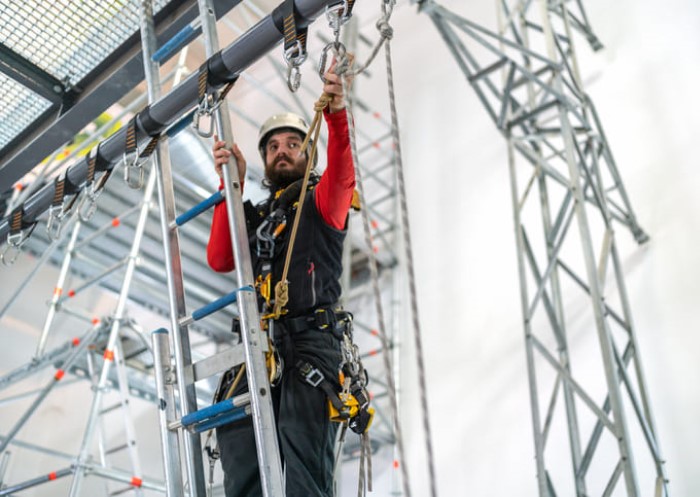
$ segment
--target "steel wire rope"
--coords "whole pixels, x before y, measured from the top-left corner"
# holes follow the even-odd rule
[[[382,38],[387,40],[384,44],[387,79],[391,118],[391,129],[395,150],[395,156],[402,229],[403,233],[407,264],[412,319],[418,371],[419,390],[426,446],[430,488],[432,497],[437,497],[434,457],[428,411],[427,392],[425,377],[425,368],[418,305],[410,231],[403,166],[393,79],[393,70],[390,43],[392,29],[388,22],[390,17],[391,11],[387,14],[385,2],[381,5],[386,17],[377,23],[377,27],[382,33]],[[385,39],[385,32],[389,34]]]
[[[365,242],[368,248],[367,253],[369,263],[378,324],[378,331],[383,353],[383,363],[387,380],[387,388],[390,400],[392,420],[393,421],[401,473],[403,490],[406,497],[411,497],[411,491],[410,482],[407,470],[401,425],[399,420],[395,381],[393,376],[390,355],[390,345],[387,336],[380,290],[376,257],[372,249],[372,238],[370,230],[370,221],[366,209],[361,209]],[[347,90],[346,76],[342,72],[340,75],[347,101],[346,111],[348,124],[349,139],[353,161],[355,167],[357,187],[361,205],[366,205],[361,171],[355,138],[355,130],[352,110],[353,104],[351,95]],[[338,66],[344,65],[339,62]]]
[[[425,379],[425,369],[415,281],[415,275],[409,225],[404,176],[393,80],[393,70],[390,43],[394,31],[389,24],[394,4],[392,0],[382,2],[383,17],[378,20],[376,26],[382,36],[367,62],[355,71],[347,73],[354,76],[365,70],[376,56],[382,44],[385,48],[385,58],[391,118],[391,131],[394,144],[402,227],[406,254],[413,328],[418,370],[419,392],[425,436],[431,496],[437,497],[434,457],[427,402],[427,391]],[[403,442],[398,421],[395,385],[388,356],[388,341],[385,330],[378,281],[378,273],[372,245],[368,214],[362,209],[363,224],[370,262],[370,269],[374,290],[384,359],[393,412],[401,467],[404,480],[404,493],[410,497],[410,487],[405,466]],[[362,206],[365,204],[360,168],[358,164],[351,109],[352,105],[350,94],[346,91],[348,98],[348,118],[351,148],[356,166],[358,188]]]

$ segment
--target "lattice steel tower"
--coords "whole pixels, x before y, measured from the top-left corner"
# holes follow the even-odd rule
[[[510,176],[533,423],[539,496],[573,495],[649,495],[649,486],[654,486],[656,496],[668,496],[667,481],[641,366],[614,228],[614,221],[629,229],[640,244],[648,239],[636,220],[593,103],[583,89],[573,45],[575,31],[585,36],[595,50],[603,47],[591,30],[581,1],[543,0],[496,1],[500,27],[497,33],[457,15],[430,0],[419,2],[420,9],[430,16],[467,79],[508,144]],[[585,362],[575,360],[587,337],[598,344],[600,363],[592,366],[589,352]],[[570,466],[554,456],[569,452]],[[581,294],[586,298],[585,309],[581,307]],[[575,338],[576,348],[568,345]]]

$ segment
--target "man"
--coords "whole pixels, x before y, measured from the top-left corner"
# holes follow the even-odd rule
[[[337,392],[341,352],[339,340],[333,332],[337,320],[335,311],[340,293],[341,258],[347,219],[355,183],[342,84],[333,64],[325,75],[324,92],[332,98],[323,113],[328,129],[328,165],[322,176],[313,175],[303,206],[289,271],[289,299],[285,308],[287,312],[273,323],[274,343],[283,360],[284,369],[281,381],[273,389],[273,403],[284,472],[287,497],[329,497],[333,495],[334,444],[338,425],[329,419],[327,397],[323,389],[304,380],[304,365],[318,369]],[[262,317],[272,310],[275,284],[280,281],[307,158],[299,151],[308,129],[302,118],[291,114],[282,114],[271,118],[261,127],[258,146],[264,162],[265,184],[270,190],[270,198],[255,207],[247,202],[246,215],[253,267],[259,294],[261,285],[273,294],[267,298],[259,296]],[[262,495],[252,421],[248,418],[219,428],[217,432],[227,497],[257,497]],[[231,271],[234,267],[226,208],[222,202],[215,209],[207,252],[209,265],[216,271]],[[221,177],[221,168],[233,154],[237,160],[240,182],[244,180],[246,161],[236,144],[230,149],[215,137],[213,150],[216,170]],[[223,379],[218,399],[246,391],[245,379],[230,392],[234,372],[229,372]]]

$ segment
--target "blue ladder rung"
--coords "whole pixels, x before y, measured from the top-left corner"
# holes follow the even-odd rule
[[[196,423],[201,422],[221,414],[227,413],[241,406],[236,404],[237,398],[235,397],[217,403],[186,415],[182,417],[181,422],[183,426],[187,427]]]
[[[158,50],[154,52],[151,58],[152,61],[159,63],[165,60],[182,47],[197,37],[201,31],[201,22],[196,21],[184,27],[162,46]]]
[[[246,286],[232,292],[197,310],[192,313],[192,320],[197,321],[211,314],[236,301],[237,299],[238,292],[243,291],[253,291],[252,286]]]
[[[242,406],[229,413],[221,415],[196,425],[191,430],[195,433],[199,433],[210,430],[244,418],[248,416],[250,407],[248,405]]]
[[[224,191],[222,190],[215,193],[179,216],[175,219],[175,223],[178,227],[193,219],[213,206],[224,200]]]

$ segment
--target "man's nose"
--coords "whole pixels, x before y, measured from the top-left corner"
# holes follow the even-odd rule
[[[298,154],[298,149],[290,146],[286,144],[280,144],[277,153],[278,157],[280,155],[295,156],[297,152]]]

